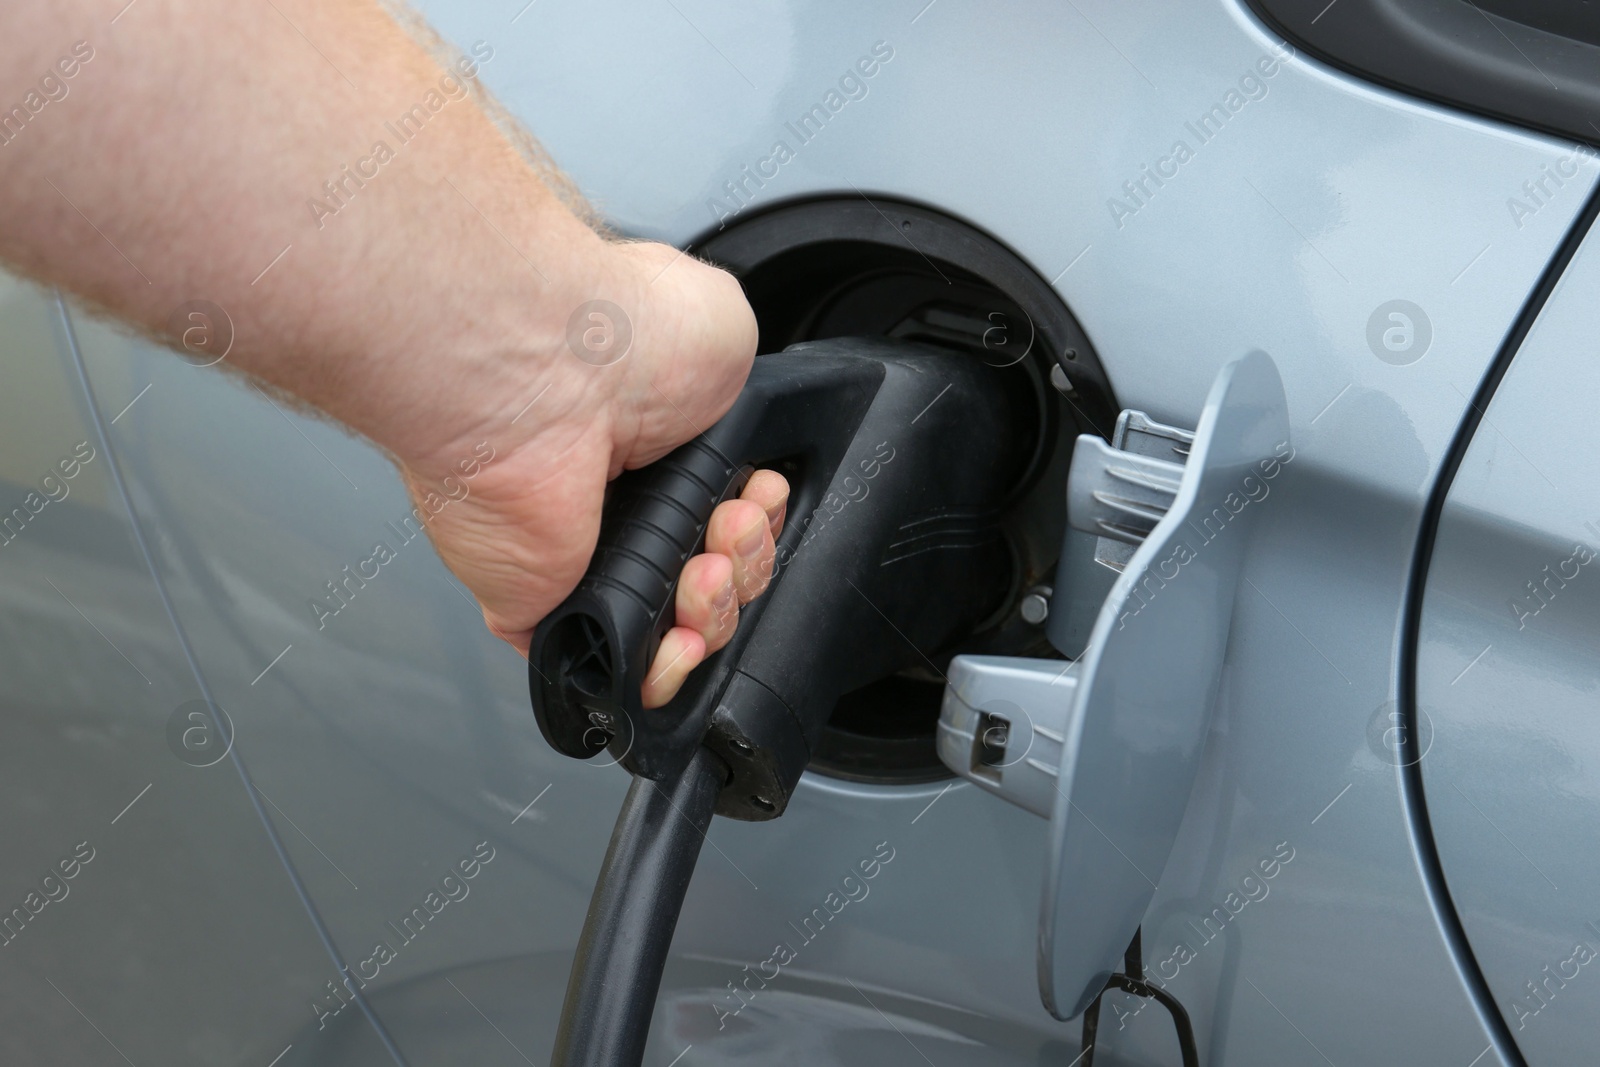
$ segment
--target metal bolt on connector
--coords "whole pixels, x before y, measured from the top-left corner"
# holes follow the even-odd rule
[[[1051,587],[1042,585],[1034,587],[1027,592],[1020,602],[1019,609],[1022,619],[1030,625],[1037,626],[1044,624],[1049,616],[1049,599],[1052,593]]]

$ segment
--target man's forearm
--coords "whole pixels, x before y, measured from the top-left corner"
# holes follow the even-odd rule
[[[225,310],[235,330],[228,362],[296,394],[406,457],[445,452],[477,423],[510,420],[564,344],[565,313],[590,298],[631,296],[606,244],[560,203],[474,100],[477,67],[494,59],[487,45],[444,68],[376,3],[365,0],[155,0],[57,0],[22,6],[0,19],[0,256],[154,332],[173,335],[172,312],[189,301],[210,300]],[[558,374],[541,410],[558,409],[586,384]]]
[[[374,0],[4,0],[0,10],[0,258],[175,343],[189,326],[186,304],[206,300],[224,310],[234,329],[227,362],[315,405],[389,450],[421,507],[486,445],[495,459],[476,473],[470,497],[434,514],[427,528],[442,559],[480,600],[490,629],[526,650],[534,625],[576,585],[594,549],[607,476],[653,461],[716,420],[738,395],[756,346],[756,320],[735,279],[664,245],[607,243],[564,205],[476,102],[473,63],[495,62],[489,47],[442,65]],[[780,478],[757,500],[725,501],[722,524],[740,535],[708,546],[678,602],[677,636],[650,699],[663,702],[729,627],[715,606],[732,570],[733,544],[783,511]]]

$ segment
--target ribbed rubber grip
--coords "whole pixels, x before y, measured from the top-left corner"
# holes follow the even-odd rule
[[[657,779],[679,772],[703,736],[707,709],[689,721],[677,702],[642,715],[641,687],[663,636],[673,623],[675,591],[682,567],[703,545],[706,527],[716,505],[740,492],[754,466],[784,461],[791,481],[790,515],[814,508],[885,373],[879,360],[820,354],[786,353],[760,357],[734,406],[709,430],[650,466],[622,474],[609,489],[595,555],[581,584],[536,630],[530,651],[530,684],[535,712],[546,741],[566,755],[587,759],[608,748],[635,773]],[[745,608],[747,615],[759,611],[760,599]]]
[[[583,707],[583,719],[546,724],[563,732],[546,738],[559,750],[582,759],[597,754],[628,724],[616,721],[617,704],[627,711],[636,703],[624,689],[637,691],[666,631],[671,627],[677,579],[685,563],[700,547],[714,507],[741,492],[750,468],[737,465],[706,437],[698,437],[650,467],[622,475],[611,488],[596,549],[583,583],[564,605],[559,619],[536,641],[537,665],[566,701]]]

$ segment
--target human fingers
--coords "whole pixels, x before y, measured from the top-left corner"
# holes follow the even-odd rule
[[[790,487],[786,479],[775,470],[759,470],[753,473],[741,495],[742,499],[754,502],[761,506],[768,519],[772,535],[775,539],[781,532],[785,518]]]
[[[775,546],[771,523],[764,509],[755,501],[741,498],[724,502],[714,511],[708,524],[705,545],[707,552],[726,556],[731,560],[733,582],[740,604],[746,603],[765,590],[772,573],[775,556]]]
[[[676,695],[690,671],[701,663],[707,654],[703,637],[691,628],[674,626],[662,639],[657,656],[642,687],[642,706],[647,710],[661,707]]]

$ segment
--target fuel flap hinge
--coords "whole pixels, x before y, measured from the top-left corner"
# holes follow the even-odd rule
[[[1059,790],[1061,751],[1073,711],[1079,671],[1077,663],[1051,659],[961,655],[951,661],[936,739],[940,758],[947,766],[980,787],[1043,818],[1051,818]],[[1094,543],[1093,563],[1078,557],[1077,567],[1088,566],[1106,576],[1102,581],[1080,574],[1068,575],[1070,588],[1082,589],[1095,602],[1085,605],[1090,621],[1098,613],[1112,577],[1122,572],[1134,553],[1174,504],[1194,438],[1193,432],[1156,422],[1138,410],[1123,410],[1116,423],[1111,444],[1086,434],[1076,442],[1067,488],[1069,525]]]
[[[1078,681],[1075,664],[1061,660],[969,655],[959,655],[951,661],[936,737],[937,751],[945,765],[982,788],[1041,817],[1049,819],[1057,798],[1062,749]]]
[[[1068,484],[1068,521],[1072,528],[1097,536],[1095,562],[1119,572],[1173,504],[1194,439],[1193,432],[1155,422],[1139,410],[1124,410],[1117,420],[1110,444],[1090,435],[1080,438],[1075,447]]]
[[[1082,436],[1075,445],[1068,483],[1068,528],[1064,537],[1047,617],[1049,642],[1057,649],[1074,660],[1083,653],[1099,612],[1118,576],[1122,574],[1135,552],[1173,505],[1194,440],[1193,432],[1154,421],[1142,411],[1124,410],[1117,419],[1109,446],[1097,437]]]

